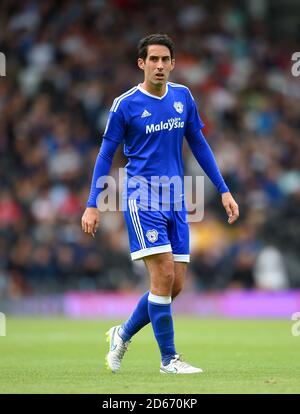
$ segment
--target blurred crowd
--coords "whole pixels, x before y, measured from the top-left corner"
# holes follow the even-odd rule
[[[1,5],[0,51],[5,53],[7,60],[6,77],[0,77],[0,297],[16,298],[27,294],[83,289],[143,289],[148,285],[143,263],[132,263],[129,254],[128,241],[122,213],[105,212],[101,216],[101,225],[94,240],[82,232],[80,223],[87,199],[94,162],[98,152],[109,109],[114,98],[143,80],[143,73],[137,69],[137,41],[146,35],[154,32],[168,33],[176,43],[176,65],[171,80],[189,86],[198,104],[199,112],[205,123],[204,133],[214,152],[223,175],[240,207],[241,218],[237,224],[229,226],[219,197],[209,180],[205,177],[205,213],[202,222],[190,224],[192,257],[186,289],[211,290],[231,287],[277,289],[300,287],[299,231],[300,219],[300,79],[291,75],[291,54],[297,50],[296,41],[272,38],[268,10],[252,7],[258,2],[202,1],[154,1],[122,0],[54,1],[12,0]],[[186,174],[195,176],[203,173],[186,146],[184,150]],[[126,163],[121,147],[114,159],[111,173],[116,176]]]

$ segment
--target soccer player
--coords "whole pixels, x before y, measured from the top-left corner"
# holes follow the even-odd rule
[[[108,367],[112,372],[117,372],[120,368],[123,357],[133,336],[146,325],[151,322],[154,334],[160,350],[161,358],[160,372],[168,374],[190,374],[203,372],[201,368],[194,367],[182,360],[175,348],[171,302],[181,291],[184,283],[189,255],[189,230],[186,218],[187,214],[184,203],[182,146],[185,137],[196,159],[218,190],[230,224],[235,222],[239,215],[238,206],[225,183],[216,163],[214,156],[201,131],[203,123],[199,116],[195,102],[188,88],[179,84],[168,82],[169,74],[174,68],[174,42],[167,35],[155,34],[146,37],[138,43],[138,66],[144,73],[144,82],[132,88],[115,99],[111,107],[100,150],[95,163],[89,198],[82,219],[82,229],[93,237],[100,223],[100,214],[97,208],[97,198],[104,187],[97,185],[97,179],[108,175],[114,154],[119,144],[124,143],[124,152],[128,159],[123,200],[124,217],[127,226],[132,260],[144,259],[150,278],[150,290],[141,297],[130,317],[121,325],[112,327],[106,334],[110,347],[106,359]],[[163,176],[171,180],[174,176],[181,179],[179,192],[169,185],[169,204],[162,198],[161,194],[169,183],[156,179]],[[149,191],[152,198],[150,204]]]

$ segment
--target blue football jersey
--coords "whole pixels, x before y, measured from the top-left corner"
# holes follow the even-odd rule
[[[204,125],[199,116],[195,102],[188,88],[179,84],[168,82],[166,86],[166,92],[161,98],[149,93],[139,85],[131,89],[115,99],[111,108],[103,137],[124,144],[124,153],[128,160],[124,187],[127,197],[139,187],[141,193],[145,195],[144,202],[149,204],[150,190],[153,198],[156,196],[161,203],[161,193],[159,189],[169,185],[171,201],[183,195],[183,177],[184,171],[182,153],[183,138],[201,129]],[[174,193],[174,185],[177,185],[177,194]],[[178,191],[178,184],[181,179],[181,186]]]

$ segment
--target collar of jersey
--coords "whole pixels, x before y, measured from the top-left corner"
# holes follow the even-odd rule
[[[166,84],[166,91],[164,95],[160,97],[159,97],[155,95],[151,94],[148,92],[143,88],[142,88],[141,84],[137,84],[139,85],[137,86],[139,90],[140,91],[146,95],[156,99],[161,100],[168,94],[168,84]]]

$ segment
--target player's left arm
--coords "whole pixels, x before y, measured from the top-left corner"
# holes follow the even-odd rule
[[[203,134],[201,130],[192,132],[186,135],[186,138],[193,154],[202,168],[206,174],[214,184],[222,197],[222,203],[225,209],[228,216],[228,223],[233,224],[237,220],[239,216],[239,212],[238,205],[231,194],[229,189],[226,184],[222,176],[213,153]]]
[[[228,216],[228,222],[229,224],[233,224],[239,217],[239,209],[238,205],[229,191],[224,193],[222,193],[222,203],[225,209]]]
[[[239,218],[239,212],[238,205],[231,194],[222,176],[213,153],[202,132],[202,129],[204,125],[199,115],[194,99],[189,92],[187,100],[188,104],[188,114],[185,132],[185,136],[193,154],[204,171],[216,187],[222,198],[222,203],[228,216],[228,223],[232,224]]]

